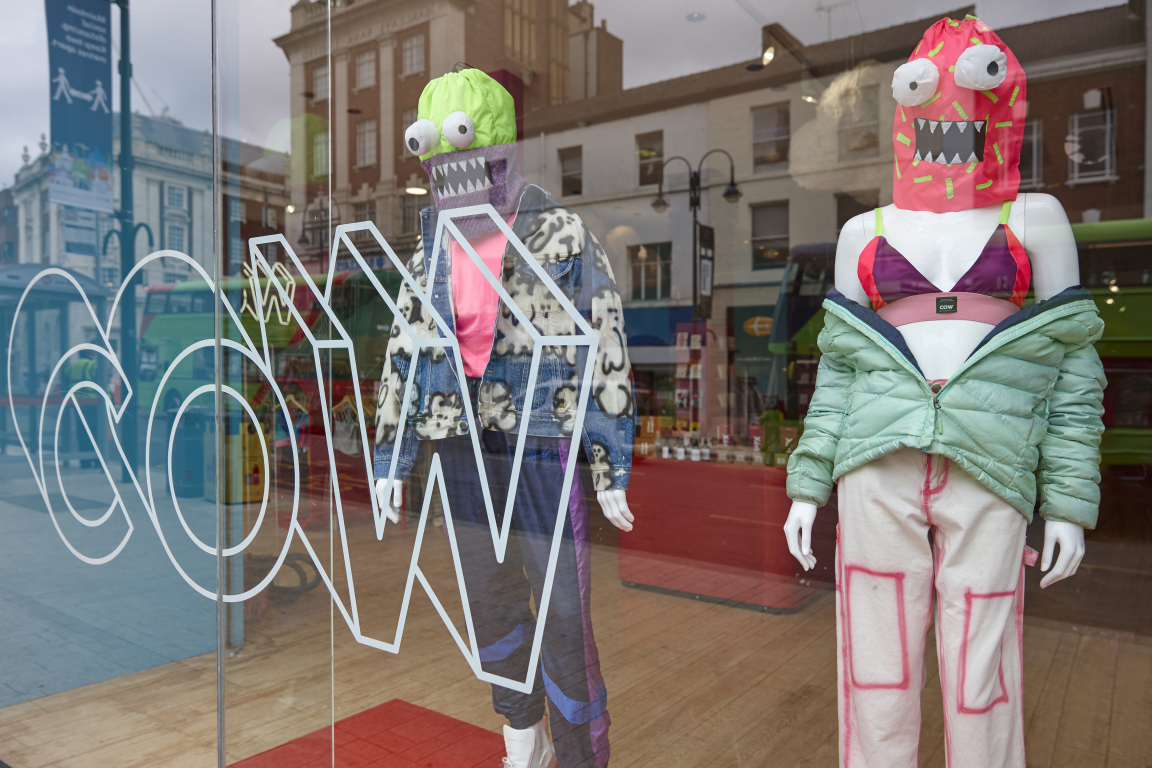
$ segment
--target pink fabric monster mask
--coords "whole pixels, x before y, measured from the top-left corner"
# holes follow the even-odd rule
[[[1026,97],[1026,77],[1014,54],[986,24],[972,17],[959,22],[946,17],[929,28],[906,64],[901,65],[894,74],[892,86],[897,105],[893,129],[893,144],[895,153],[893,201],[900,209],[945,212],[981,207],[1016,199],[1020,180],[1018,166],[1024,128]]]

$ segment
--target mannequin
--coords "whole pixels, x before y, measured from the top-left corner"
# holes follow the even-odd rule
[[[839,485],[836,578],[840,766],[910,768],[918,764],[920,706],[926,631],[935,624],[944,707],[947,763],[953,768],[1025,768],[1022,701],[1023,568],[1036,562],[1023,537],[1037,499],[1045,524],[1042,587],[1075,574],[1084,552],[1084,528],[1096,524],[1104,373],[1093,345],[1103,328],[1090,295],[1079,286],[1077,251],[1066,215],[1056,198],[1041,194],[1018,195],[1018,166],[1027,98],[1025,74],[1009,48],[982,21],[971,17],[935,23],[894,76],[893,204],[853,219],[842,229],[836,253],[835,288],[828,294],[817,383],[801,439],[788,464],[788,494],[794,501],[784,527],[790,551],[806,571],[817,564],[810,545],[812,525],[834,482]],[[1037,303],[1023,306],[1031,288]]]
[[[890,240],[934,285],[951,289],[976,259],[989,231],[995,228],[999,205],[960,212],[903,211],[891,204],[884,208],[884,224]],[[1047,194],[1021,193],[1008,219],[1029,254],[1036,300],[1046,300],[1079,281],[1077,250],[1066,214],[1057,199]],[[969,320],[932,320],[897,327],[929,380],[948,379],[994,326]],[[1085,552],[1083,527],[1063,521],[1046,520],[1041,570],[1049,573],[1040,581],[1043,588],[1075,574]],[[837,246],[835,284],[838,291],[865,307],[869,301],[857,274],[857,257],[875,234],[875,219],[872,213],[856,216],[844,226]],[[817,513],[816,505],[794,501],[784,528],[790,551],[806,571],[815,567],[816,559],[810,550],[811,532]],[[1058,547],[1059,557],[1052,569],[1052,558]]]
[[[413,466],[419,440],[433,440],[444,472],[444,483],[483,672],[508,680],[534,679],[529,694],[492,684],[493,707],[509,721],[504,727],[507,768],[606,768],[609,759],[607,697],[592,629],[588,509],[579,474],[570,480],[567,514],[559,515],[568,456],[583,443],[597,496],[610,522],[629,531],[634,520],[626,499],[634,431],[631,378],[620,300],[606,254],[578,216],[523,179],[517,165],[515,112],[511,94],[482,71],[464,68],[430,81],[421,95],[417,121],[405,132],[405,143],[429,176],[435,207],[422,211],[423,247],[407,266],[422,291],[403,286],[396,304],[417,337],[446,336],[423,308],[430,303],[457,341],[460,359],[438,346],[416,354],[413,343],[397,322],[391,330],[378,400],[374,467],[376,496],[391,521],[399,521],[404,479]],[[460,243],[447,235],[434,255],[437,212],[487,204],[502,218],[556,287],[545,284],[488,214],[452,219],[475,253],[542,336],[574,335],[577,326],[552,291],[560,291],[600,335],[595,360],[588,360],[588,347],[549,345],[539,351],[535,392],[525,392],[535,344]],[[489,500],[499,525],[511,500],[510,536],[503,560],[496,559],[486,508]],[[582,432],[575,432],[579,374],[592,365],[592,380]],[[544,622],[538,669],[529,671],[537,622]],[[555,567],[545,617],[539,614],[550,562]],[[400,405],[412,365],[413,401]],[[519,449],[523,463],[514,488],[511,473]],[[477,463],[472,430],[477,429],[481,462]],[[464,418],[466,397],[476,422]]]

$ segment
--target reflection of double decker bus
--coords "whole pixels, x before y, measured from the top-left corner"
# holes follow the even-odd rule
[[[339,473],[363,474],[353,386],[360,381],[365,422],[371,427],[374,417],[374,385],[378,383],[393,315],[366,275],[358,271],[334,275],[328,306],[353,341],[359,370],[353,371],[347,354],[321,350],[319,366],[305,333],[266,280],[226,279],[220,284],[240,318],[245,333],[259,346],[265,337],[276,382],[284,396],[290,413],[284,414],[276,404],[268,382],[249,358],[224,347],[222,381],[241,394],[253,409],[276,450],[275,465],[290,464],[288,431],[294,432],[302,462],[302,482],[323,486],[327,475],[327,451],[320,399],[326,397],[334,424],[333,444]],[[196,350],[175,363],[182,352],[197,342],[214,337],[215,296],[206,282],[150,285],[146,297],[140,335],[139,403],[149,409],[158,395],[157,411],[174,412],[197,388],[215,383],[215,349],[211,346]],[[249,500],[261,491],[260,474],[271,470],[248,454],[262,455],[254,424],[249,424],[228,397],[223,403],[229,434],[236,433],[238,443],[229,451],[242,456],[246,489],[230,500]],[[313,335],[319,339],[337,337],[316,297],[299,276],[294,278],[281,268],[276,278]],[[395,296],[401,279],[398,273],[380,270],[374,273],[383,287]],[[222,337],[238,341],[243,337],[225,311]],[[263,337],[252,292],[259,289],[264,305]],[[327,275],[314,275],[310,278],[322,292],[328,283]],[[211,405],[207,395],[195,405]],[[167,372],[163,393],[157,390]]]

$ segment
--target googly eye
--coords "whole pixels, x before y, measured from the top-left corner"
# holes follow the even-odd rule
[[[458,149],[464,149],[471,145],[475,138],[475,128],[472,120],[465,112],[457,111],[448,115],[442,123],[442,134],[450,144]]]
[[[935,64],[925,58],[917,58],[898,67],[894,73],[892,83],[892,90],[893,96],[897,102],[906,107],[912,107],[917,106],[925,102],[935,94],[939,83],[939,71]]]
[[[405,133],[405,145],[412,154],[417,155],[427,154],[439,143],[440,134],[436,126],[431,120],[421,119],[409,126]]]
[[[988,44],[970,47],[961,54],[955,66],[955,82],[958,86],[973,90],[988,90],[999,86],[1006,78],[1008,64],[1006,54],[997,46]]]

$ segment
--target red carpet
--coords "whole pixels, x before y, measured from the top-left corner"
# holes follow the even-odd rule
[[[400,700],[395,699],[339,721],[335,725],[335,765],[341,768],[498,768],[505,753],[503,736]],[[231,765],[239,768],[332,768],[332,729],[324,728]]]

